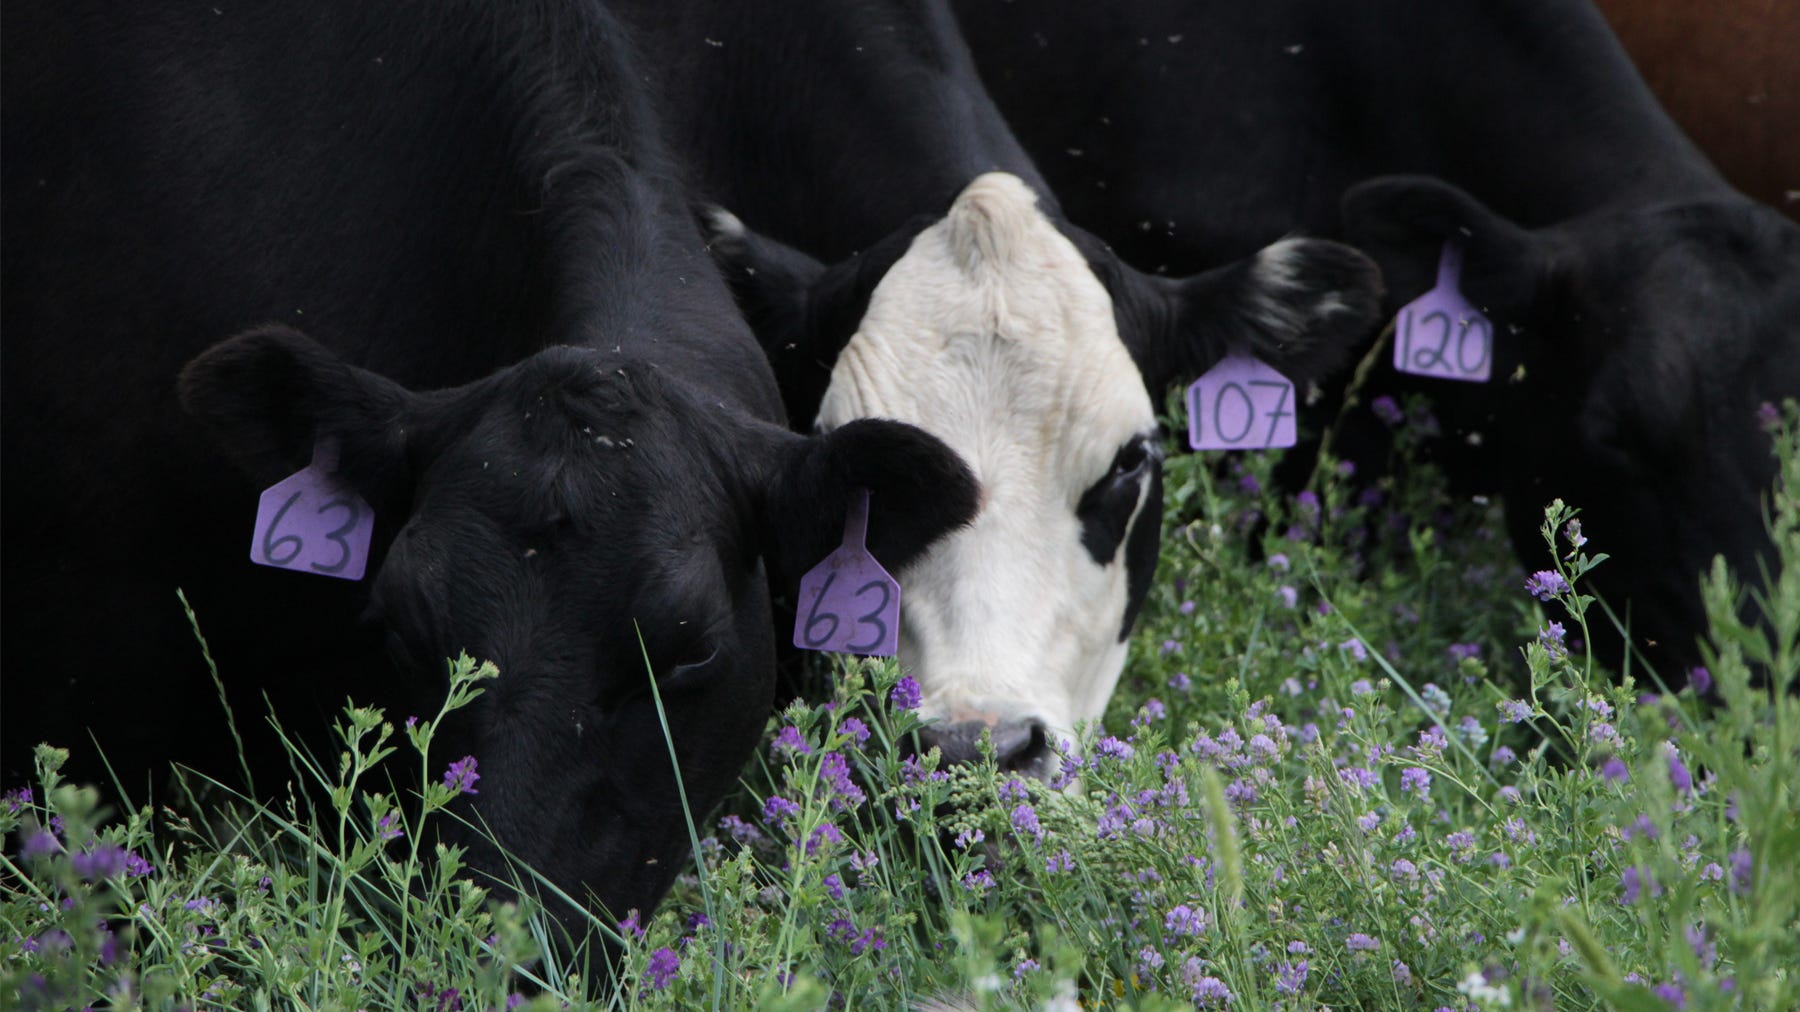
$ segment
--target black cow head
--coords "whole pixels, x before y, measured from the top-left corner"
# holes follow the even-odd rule
[[[901,659],[924,689],[923,714],[942,723],[924,736],[953,759],[970,757],[982,732],[991,729],[1003,765],[1045,775],[1049,741],[1101,716],[1122,669],[1131,623],[1148,590],[1159,549],[1162,465],[1155,410],[1171,380],[1199,375],[1234,349],[1248,350],[1300,381],[1330,366],[1373,322],[1380,289],[1371,263],[1346,245],[1287,239],[1245,261],[1196,278],[1158,279],[1130,270],[1090,236],[1055,219],[1024,181],[992,172],[971,181],[942,219],[912,225],[849,261],[829,268],[715,214],[713,240],[771,355],[788,377],[789,410],[828,429],[873,416],[915,423],[959,450],[981,481],[989,503],[975,523],[935,546],[916,566],[902,608]]]
[[[1753,579],[1769,546],[1762,510],[1775,471],[1759,407],[1800,395],[1800,230],[1760,205],[1739,198],[1602,211],[1541,229],[1525,229],[1490,211],[1464,192],[1433,178],[1396,177],[1367,181],[1348,192],[1344,207],[1350,237],[1380,262],[1396,301],[1409,300],[1429,287],[1446,237],[1465,245],[1464,293],[1493,318],[1498,333],[1493,384],[1439,401],[1444,411],[1490,413],[1513,544],[1528,570],[1547,566],[1539,527],[1543,505],[1557,496],[1583,510],[1585,534],[1613,557],[1593,573],[1596,589],[1630,623],[1635,643],[1664,674],[1679,678],[1696,659],[1695,639],[1704,629],[1697,577],[1720,554],[1746,579]],[[1602,642],[1617,661],[1618,643]]]
[[[369,594],[372,612],[385,627],[395,658],[407,669],[437,673],[460,650],[497,663],[501,676],[471,708],[452,754],[475,753],[482,775],[475,811],[507,847],[577,898],[590,894],[615,915],[654,904],[678,870],[688,837],[650,682],[656,679],[693,811],[704,812],[735,782],[771,708],[775,655],[764,559],[782,581],[804,572],[837,545],[853,489],[871,489],[870,550],[895,570],[975,513],[978,490],[965,465],[939,441],[902,423],[870,422],[808,439],[690,394],[679,381],[634,360],[577,348],[553,348],[465,387],[419,394],[347,363],[296,332],[273,327],[223,342],[192,362],[182,375],[182,399],[258,480],[271,480],[305,463],[318,437],[338,443],[341,473],[394,527]]]

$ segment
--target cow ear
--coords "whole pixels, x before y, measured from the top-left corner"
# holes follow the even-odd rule
[[[1375,264],[1355,249],[1327,240],[1291,238],[1276,242],[1248,258],[1192,277],[1165,283],[1164,299],[1171,307],[1168,326],[1140,327],[1138,340],[1153,342],[1158,346],[1135,354],[1151,388],[1160,391],[1176,380],[1197,377],[1232,351],[1248,352],[1297,382],[1320,378],[1343,362],[1356,342],[1371,331],[1379,318],[1382,281]]]
[[[904,252],[914,237],[932,222],[929,216],[919,216],[868,249],[829,266],[799,250],[747,228],[734,214],[717,207],[701,211],[701,222],[708,246],[731,286],[739,306],[755,332],[775,372],[789,417],[806,422],[815,417],[837,358],[859,326],[875,287]]]
[[[1494,212],[1461,189],[1436,178],[1424,176],[1387,176],[1364,181],[1347,191],[1341,204],[1348,239],[1377,260],[1395,301],[1408,302],[1433,287],[1445,240],[1460,241],[1465,252],[1460,290],[1481,309],[1523,305],[1533,299],[1551,260],[1546,240]]]
[[[233,461],[259,482],[273,482],[309,463],[318,440],[331,439],[338,447],[338,472],[371,501],[383,499],[404,468],[405,414],[412,395],[391,380],[348,364],[310,338],[285,326],[270,326],[250,331],[215,345],[186,365],[178,381],[181,404],[219,441]]]
[[[765,473],[762,499],[765,552],[780,587],[796,581],[842,542],[846,514],[858,488],[871,492],[866,546],[883,566],[896,575],[937,539],[973,520],[980,506],[981,487],[963,460],[942,441],[913,425],[882,419],[857,419],[831,431],[808,437],[775,432],[775,464]]]

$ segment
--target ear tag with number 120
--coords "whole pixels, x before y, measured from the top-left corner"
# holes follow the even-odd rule
[[[337,447],[331,440],[318,441],[311,464],[261,493],[250,555],[256,564],[351,580],[361,580],[366,569],[373,526],[373,511],[367,502],[336,475]]]
[[[1491,377],[1494,326],[1459,290],[1463,251],[1460,244],[1446,239],[1442,250],[1436,286],[1400,310],[1395,321],[1394,368],[1401,372],[1430,377],[1484,383]]]
[[[870,492],[866,489],[854,490],[846,518],[843,543],[801,579],[793,642],[797,648],[891,657],[897,652],[901,586],[865,548]]]
[[[1296,443],[1293,383],[1267,364],[1247,355],[1233,354],[1224,358],[1186,389],[1190,448],[1198,450],[1227,449],[1258,449],[1290,447]]]

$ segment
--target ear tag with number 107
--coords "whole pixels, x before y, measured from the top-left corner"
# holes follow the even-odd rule
[[[846,518],[843,544],[801,579],[793,642],[797,648],[891,657],[897,652],[901,586],[865,548],[870,492],[866,489],[854,490]]]
[[[256,564],[351,580],[361,580],[366,569],[373,526],[373,511],[367,502],[336,475],[337,446],[330,440],[318,441],[311,464],[261,493],[250,555]]]
[[[1294,384],[1279,372],[1254,357],[1234,353],[1225,357],[1186,390],[1190,448],[1198,450],[1227,449],[1260,449],[1290,447],[1296,443]]]
[[[1442,250],[1436,286],[1403,308],[1395,319],[1394,367],[1397,371],[1429,377],[1484,383],[1490,378],[1493,346],[1493,324],[1458,290],[1464,252],[1460,244],[1446,239]]]

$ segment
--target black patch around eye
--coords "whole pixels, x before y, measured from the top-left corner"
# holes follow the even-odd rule
[[[1114,559],[1127,534],[1127,528],[1137,506],[1145,472],[1156,473],[1155,464],[1160,456],[1156,445],[1149,436],[1140,436],[1127,443],[1119,450],[1107,475],[1083,494],[1076,507],[1077,516],[1082,525],[1082,543],[1096,563],[1103,566]]]

